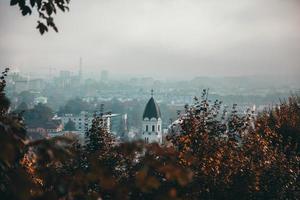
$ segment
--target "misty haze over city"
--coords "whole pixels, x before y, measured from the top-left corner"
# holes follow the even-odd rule
[[[58,74],[60,70],[78,71],[80,56],[83,61],[83,76],[97,78],[102,70],[109,70],[111,75],[120,78],[139,76],[153,77],[159,79],[183,79],[188,80],[198,76],[246,76],[291,77],[298,79],[300,72],[300,33],[300,24],[299,1],[295,0],[286,1],[274,0],[261,1],[257,0],[242,1],[236,0],[225,1],[173,0],[131,0],[127,1],[117,0],[106,1],[100,0],[74,0],[70,6],[71,12],[57,15],[56,22],[59,29],[59,34],[52,31],[42,37],[34,29],[37,17],[22,17],[17,7],[9,9],[9,2],[0,1],[0,66],[12,66],[34,77],[39,76],[48,76],[49,68],[55,68],[52,72]]]

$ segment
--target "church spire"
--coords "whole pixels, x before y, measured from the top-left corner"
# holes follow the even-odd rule
[[[140,134],[141,139],[145,141],[145,143],[151,143],[155,142],[161,144],[162,144],[162,122],[160,109],[158,105],[153,97],[154,91],[155,90],[151,89],[151,97],[147,103],[143,114],[142,123],[142,129],[143,131],[141,135]]]
[[[153,97],[154,90],[152,88],[151,93],[151,97],[146,105],[143,115],[143,119],[147,118],[150,119],[154,118],[157,119],[161,118],[161,114],[160,109],[157,103]]]

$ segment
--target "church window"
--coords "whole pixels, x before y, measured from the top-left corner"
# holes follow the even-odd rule
[[[148,125],[146,125],[146,131],[148,131]]]
[[[152,132],[156,131],[155,130],[155,125],[152,125]]]
[[[158,125],[158,131],[160,131],[160,125]]]

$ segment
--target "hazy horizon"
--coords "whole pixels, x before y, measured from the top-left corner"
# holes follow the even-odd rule
[[[83,68],[85,75],[89,76],[104,70],[109,70],[112,75],[123,76],[147,76],[162,79],[191,79],[198,76],[210,77],[231,76],[265,76],[300,77],[300,15],[299,11],[300,2],[296,0],[285,1],[275,0],[249,0],[245,1],[231,0],[227,1],[173,0],[130,0],[126,1],[116,0],[105,1],[101,0],[90,0],[80,1],[72,0],[70,6],[70,12],[60,14],[55,18],[59,33],[51,31],[41,37],[35,28],[37,16],[23,17],[17,7],[9,7],[9,1],[0,1],[0,67],[11,66],[27,73],[48,74],[48,67],[53,67],[57,70],[69,70],[77,72],[79,64],[79,58],[83,57]]]

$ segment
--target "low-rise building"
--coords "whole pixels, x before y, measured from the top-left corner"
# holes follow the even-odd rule
[[[48,98],[47,97],[39,96],[40,97],[35,97],[34,100],[34,105],[37,105],[41,103],[42,104],[47,104],[48,100]]]
[[[60,120],[51,120],[46,123],[41,125],[42,124],[31,124],[26,127],[27,133],[30,139],[34,140],[39,139],[50,137],[52,137],[52,135],[58,135],[62,133],[63,127],[63,126]]]
[[[73,114],[64,114],[61,118],[61,120],[64,127],[70,120],[74,123],[75,129],[74,131],[77,131],[83,134],[89,130],[92,126],[94,116],[92,113],[84,112],[84,111],[77,115]],[[106,114],[102,116],[104,120],[108,131],[118,136],[122,136],[127,130],[127,115],[117,114]]]

